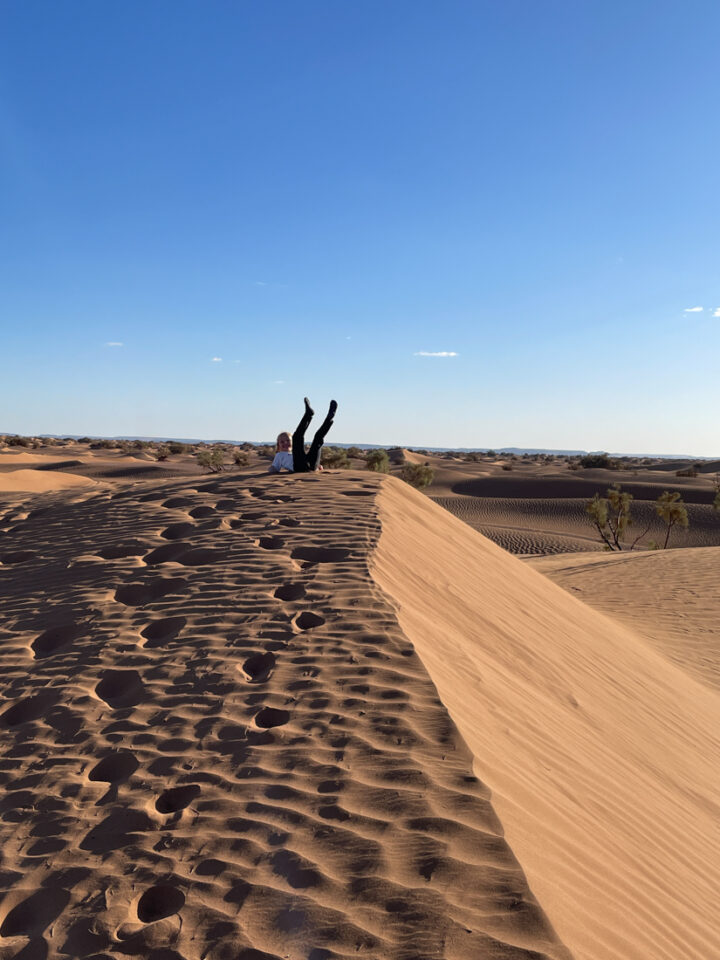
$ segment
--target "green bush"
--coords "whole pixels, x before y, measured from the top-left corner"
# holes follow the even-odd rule
[[[666,535],[663,546],[663,550],[667,547],[672,528],[677,525],[686,528],[689,526],[688,514],[681,495],[678,491],[665,491],[657,498],[656,511],[659,517],[666,523],[667,527]]]
[[[434,478],[434,470],[427,464],[421,464],[405,463],[400,472],[401,479],[413,486],[417,488],[424,488],[430,485]]]
[[[588,454],[581,457],[579,462],[582,467],[587,468],[597,468],[616,469],[617,466],[606,453],[599,453],[595,454]]]
[[[234,449],[232,456],[234,464],[239,467],[244,467],[248,465],[249,461],[249,456],[248,452],[242,449]]]
[[[24,437],[18,436],[11,436],[6,438],[7,446],[30,447],[31,443],[29,439]]]
[[[161,444],[156,448],[155,453],[156,459],[159,461],[166,461],[170,455],[170,451],[169,446],[165,444]]]
[[[390,463],[387,451],[383,449],[370,450],[366,457],[366,465],[368,470],[381,473],[388,473]]]
[[[219,449],[215,448],[202,450],[196,454],[197,461],[200,466],[212,472],[220,472],[223,470],[224,462],[223,452]]]
[[[178,455],[186,453],[190,449],[188,444],[176,441],[174,441],[168,444],[169,453],[173,455]]]
[[[321,461],[323,466],[328,468],[335,469],[349,468],[350,464],[346,450],[341,448],[331,447],[323,447]]]

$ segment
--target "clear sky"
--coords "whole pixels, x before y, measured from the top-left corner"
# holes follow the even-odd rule
[[[262,440],[295,425],[306,393],[320,411],[333,396],[341,406],[329,441],[426,446],[531,446],[720,455],[720,109],[720,5],[714,0],[262,0],[4,0],[0,5],[0,430],[24,433],[124,434]]]

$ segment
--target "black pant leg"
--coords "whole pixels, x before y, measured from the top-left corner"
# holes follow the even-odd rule
[[[316,433],[314,437],[309,451],[306,457],[308,466],[308,470],[313,471],[319,467],[321,459],[321,451],[325,437],[334,422],[332,415],[328,414],[325,420]]]
[[[305,450],[305,432],[310,423],[313,415],[306,410],[292,437],[293,468],[294,472],[308,472],[311,468],[308,464],[308,460]]]

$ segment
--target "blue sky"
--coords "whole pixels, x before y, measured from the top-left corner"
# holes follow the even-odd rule
[[[530,0],[358,0],[354,2],[131,0],[6,0],[0,7],[0,321],[3,349],[0,431],[265,439],[294,424],[306,393],[320,410],[333,395],[341,406],[330,440],[420,446],[532,446],[720,455],[718,361],[720,344],[719,5],[714,2]]]

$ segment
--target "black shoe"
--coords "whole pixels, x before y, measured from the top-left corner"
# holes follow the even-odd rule
[[[305,397],[304,402],[306,410],[306,414],[309,414],[310,416],[314,416],[314,411],[311,407],[309,401],[307,397]]]
[[[336,412],[338,404],[335,400],[331,400],[329,406],[328,417],[333,418]]]

